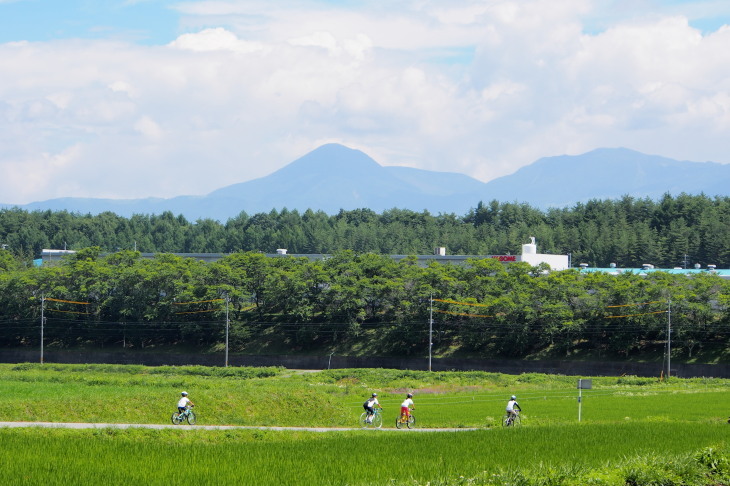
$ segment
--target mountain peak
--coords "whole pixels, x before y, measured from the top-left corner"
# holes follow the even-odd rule
[[[333,214],[342,209],[368,208],[378,212],[393,208],[429,211],[433,213],[467,213],[481,201],[523,202],[537,208],[562,207],[592,199],[609,199],[625,196],[658,198],[665,194],[706,194],[712,196],[730,196],[730,164],[683,162],[655,155],[647,155],[627,148],[600,148],[584,154],[545,157],[506,176],[484,183],[462,174],[429,171],[404,167],[382,166],[363,152],[337,143],[330,143],[321,146],[267,176],[221,188],[205,196],[121,201],[68,198],[24,205],[28,209],[68,210],[96,214],[103,211],[111,211],[127,216],[168,211],[193,219],[208,218],[223,220],[234,217],[242,211],[252,214],[277,208],[321,210]]]
[[[304,156],[315,154],[319,154],[325,156],[331,154],[337,155],[338,154],[345,154],[351,152],[358,152],[362,153],[361,151],[348,147],[342,144],[332,142],[334,143],[330,143],[324,144],[314,149]]]
[[[627,195],[657,199],[667,193],[675,195],[682,193],[692,194],[727,195],[730,177],[730,165],[681,161],[657,155],[650,155],[626,148],[601,148],[579,155],[565,155],[542,158],[530,165],[521,168],[513,174],[490,181],[487,185],[494,198],[501,201],[510,200],[524,201],[539,207],[562,207],[592,199],[610,199]]]
[[[284,167],[278,171],[290,176],[292,171],[311,171],[330,170],[334,171],[351,170],[372,170],[378,168],[383,168],[378,163],[362,151],[350,148],[337,143],[328,143],[315,149]]]

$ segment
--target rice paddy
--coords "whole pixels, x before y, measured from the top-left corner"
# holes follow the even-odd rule
[[[629,377],[593,378],[593,390],[583,390],[579,423],[576,377],[540,375],[505,375],[477,372],[428,373],[391,370],[334,370],[302,374],[282,369],[157,368],[89,365],[0,365],[0,421],[100,422],[105,423],[168,423],[180,390],[185,389],[196,404],[200,425],[223,425],[356,427],[363,399],[376,390],[386,412],[383,430],[353,430],[326,433],[240,429],[210,431],[193,428],[162,430],[108,428],[87,430],[0,428],[0,471],[7,484],[170,484],[181,482],[192,484],[581,484],[627,484],[627,477],[646,478],[633,484],[723,484],[730,475],[730,423],[730,381],[707,379],[661,381]],[[478,429],[453,432],[396,431],[393,426],[399,403],[406,390],[414,392],[419,427]],[[524,411],[522,428],[502,428],[499,423],[508,395],[515,392]],[[709,477],[704,463],[715,464],[716,475]]]

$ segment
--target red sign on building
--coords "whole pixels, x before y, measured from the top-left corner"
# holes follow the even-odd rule
[[[489,257],[495,259],[496,259],[501,262],[516,262],[517,260],[516,255],[493,255]]]

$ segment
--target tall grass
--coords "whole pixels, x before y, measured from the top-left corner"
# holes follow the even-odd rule
[[[193,484],[391,484],[424,484],[430,481],[458,482],[459,478],[479,478],[485,484],[497,477],[538,477],[549,471],[571,471],[572,475],[585,475],[596,469],[622,467],[639,457],[652,456],[657,463],[673,461],[709,446],[727,448],[727,430],[719,424],[642,424],[581,426],[577,425],[438,433],[390,432],[338,432],[325,434],[258,431],[171,431],[106,429],[96,430],[0,430],[3,453],[0,457],[0,469],[11,484],[121,484],[172,484],[178,482]]]

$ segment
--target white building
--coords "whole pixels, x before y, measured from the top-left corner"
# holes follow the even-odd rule
[[[567,269],[570,267],[570,263],[568,255],[541,254],[537,253],[537,246],[535,242],[535,238],[531,236],[531,243],[522,245],[522,253],[518,261],[526,262],[533,266],[536,266],[542,263],[546,263],[550,266],[551,270],[558,271]]]

